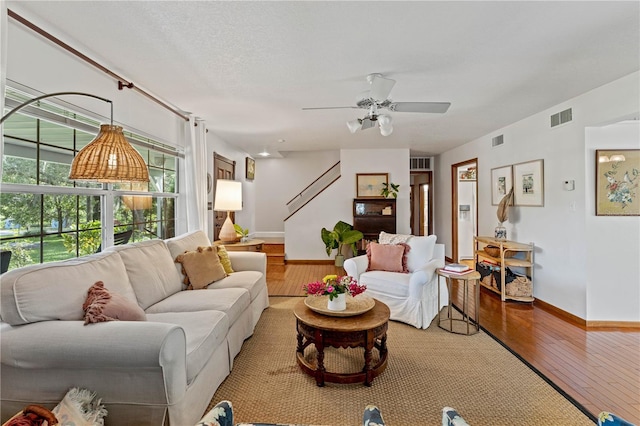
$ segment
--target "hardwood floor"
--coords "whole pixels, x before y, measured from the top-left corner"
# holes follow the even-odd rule
[[[545,376],[557,387],[580,404],[594,417],[601,411],[613,412],[633,423],[640,425],[640,331],[616,328],[592,331],[568,321],[529,303],[501,302],[499,296],[482,287],[480,302],[480,323],[483,328],[502,342],[520,357]],[[303,296],[302,284],[321,279],[326,274],[343,274],[344,270],[331,265],[298,264],[268,269],[267,282],[270,296]],[[460,295],[458,289],[454,284],[452,291],[454,302]]]

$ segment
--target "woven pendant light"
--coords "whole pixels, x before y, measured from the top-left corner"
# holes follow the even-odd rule
[[[95,139],[79,151],[73,160],[69,177],[72,180],[106,182],[149,182],[149,177],[148,169],[144,160],[137,150],[130,145],[124,136],[121,126],[102,124],[99,133]]]

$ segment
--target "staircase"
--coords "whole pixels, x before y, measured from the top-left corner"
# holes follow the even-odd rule
[[[284,238],[260,238],[265,241],[262,247],[262,251],[266,253],[267,257],[267,268],[268,272],[284,271],[285,259]]]

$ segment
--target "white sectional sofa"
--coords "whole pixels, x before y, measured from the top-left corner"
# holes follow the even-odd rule
[[[25,267],[7,272],[0,277],[0,414],[2,423],[28,404],[39,404],[52,408],[62,399],[70,387],[82,387],[96,392],[108,410],[106,425],[192,425],[201,417],[215,391],[229,373],[245,339],[251,336],[263,310],[268,306],[266,279],[266,257],[264,253],[228,252],[235,272],[201,290],[185,291],[180,265],[173,262],[178,254],[211,244],[205,233],[197,231],[167,240],[152,240],[114,247],[104,252],[75,259]],[[106,288],[135,302],[145,310],[146,321],[113,321],[84,325],[82,308],[89,288],[97,281],[103,281]]]

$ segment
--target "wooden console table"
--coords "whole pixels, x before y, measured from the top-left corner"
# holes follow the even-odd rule
[[[303,298],[294,306],[294,313],[296,317],[297,339],[297,362],[301,369],[307,374],[315,378],[317,386],[324,386],[325,381],[333,383],[346,384],[362,382],[367,386],[371,386],[373,379],[386,370],[388,353],[386,344],[388,323],[390,315],[390,311],[387,305],[376,300],[374,308],[363,314],[350,317],[333,317],[314,312],[306,306]],[[364,367],[360,372],[352,373],[327,372],[324,363],[324,347],[346,348],[364,347]],[[305,359],[304,350],[311,344],[315,345],[317,353],[315,366]],[[372,351],[375,347],[378,351],[380,356],[376,364],[372,365]]]
[[[261,252],[264,244],[264,240],[256,239],[252,239],[245,242],[225,243],[219,240],[214,241],[214,245],[222,245],[229,251],[242,251]]]

